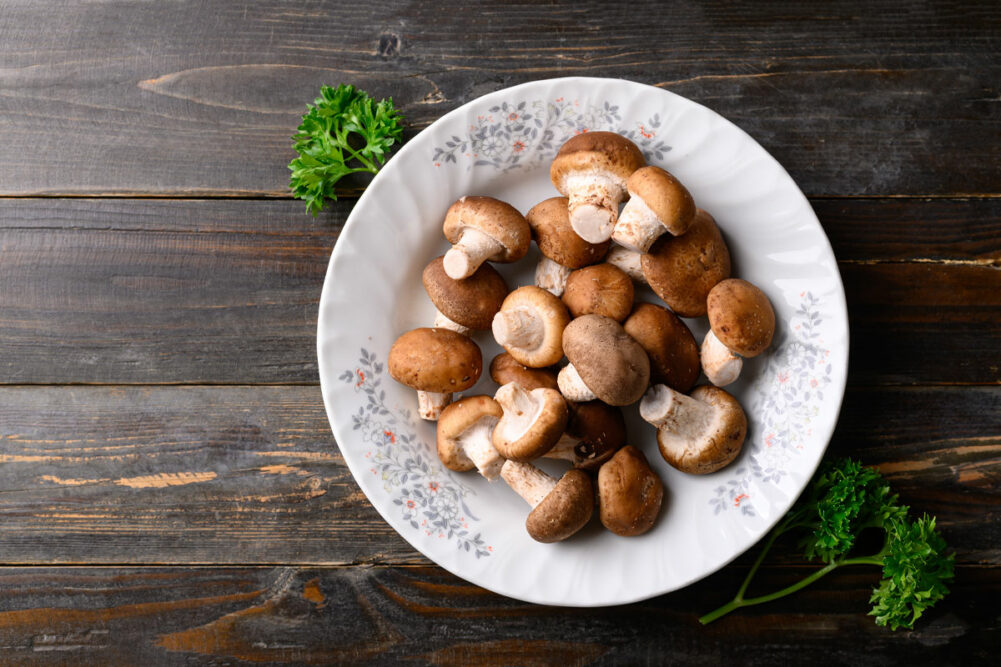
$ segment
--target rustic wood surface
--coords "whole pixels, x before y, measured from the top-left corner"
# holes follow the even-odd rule
[[[612,664],[986,664],[995,660],[1001,631],[1001,288],[1001,10],[991,2],[781,3],[481,3],[190,2],[0,0],[0,664],[252,664],[257,663]],[[328,258],[364,180],[346,182],[343,197],[315,220],[286,192],[289,136],[321,83],[349,82],[398,101],[407,117],[409,137],[446,112],[487,92],[534,79],[570,75],[623,77],[660,86],[712,107],[744,128],[782,163],[809,197],[834,247],[846,287],[852,331],[849,387],[831,449],[879,466],[913,508],[935,514],[959,564],[953,594],[908,632],[889,633],[864,616],[874,571],[841,571],[795,596],[699,628],[695,618],[733,595],[751,555],[683,591],[613,609],[570,610],[520,603],[486,592],[436,568],[383,522],[355,484],[333,442],[320,396],[315,353],[316,311]],[[781,544],[758,584],[763,591],[785,585],[805,572],[794,545]]]

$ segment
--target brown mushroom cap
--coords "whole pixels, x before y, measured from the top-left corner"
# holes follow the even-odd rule
[[[680,181],[670,173],[656,166],[646,166],[633,173],[627,182],[627,187],[631,197],[638,197],[651,209],[670,234],[677,236],[686,232],[694,220],[696,213],[696,207],[692,196]]]
[[[553,184],[561,194],[567,195],[563,184],[566,174],[574,172],[595,170],[605,172],[620,180],[624,186],[630,175],[645,164],[645,158],[637,146],[630,140],[616,133],[601,131],[594,131],[576,135],[564,143],[559,150],[551,166],[550,174]]]
[[[621,536],[636,536],[646,532],[652,528],[660,512],[664,493],[663,483],[649,465],[645,455],[635,447],[631,445],[622,448],[600,468],[598,475],[599,516],[602,523],[609,531]]]
[[[504,352],[496,356],[490,364],[489,372],[493,381],[499,385],[504,385],[514,381],[527,391],[538,388],[558,389],[556,373],[549,368],[530,368],[521,364],[508,353]]]
[[[745,357],[753,357],[758,355],[770,346],[775,329],[775,314],[768,298],[759,288],[744,280],[738,279],[730,279],[719,282],[710,292],[707,299],[707,306],[710,325],[714,333],[721,343],[735,353]]]
[[[538,315],[543,325],[543,335],[538,345],[532,349],[511,344],[502,344],[505,348],[519,363],[534,368],[541,368],[553,365],[560,361],[563,357],[561,344],[563,331],[570,320],[570,316],[562,301],[551,293],[536,286],[529,285],[516,288],[505,299],[493,325],[495,338],[498,338],[498,320],[508,313],[516,313],[522,310],[533,317]]]
[[[500,308],[508,292],[508,288],[502,276],[490,264],[483,264],[470,277],[460,280],[455,280],[448,276],[444,269],[443,256],[439,256],[430,262],[424,270],[422,277],[424,286],[433,304],[447,318],[458,324],[474,330],[485,330],[490,328],[493,317]]]
[[[559,481],[551,492],[532,510],[526,521],[526,529],[530,536],[538,542],[551,543],[561,541],[573,535],[586,525],[592,516],[594,508],[594,492],[590,476],[582,470],[572,468]]]
[[[694,385],[700,373],[700,354],[699,347],[692,333],[682,320],[670,310],[654,304],[642,303],[637,305],[623,326],[626,332],[635,339],[646,352],[650,360],[652,384],[662,383],[682,393],[687,393]]]
[[[568,211],[568,199],[564,197],[554,197],[541,202],[528,211],[526,217],[534,238],[542,254],[558,264],[573,269],[580,268],[601,261],[608,252],[610,241],[594,244],[587,242],[578,235],[571,226]]]
[[[662,455],[669,464],[681,471],[692,474],[706,474],[718,471],[733,461],[740,452],[746,436],[747,426],[746,416],[738,401],[726,391],[711,385],[700,385],[691,392],[690,397],[718,408],[720,412],[716,421],[717,427],[702,443],[682,449],[671,443],[665,429],[658,429],[658,444]]]
[[[644,275],[653,291],[676,313],[683,317],[698,317],[706,314],[706,299],[711,289],[719,282],[729,277],[731,268],[729,251],[715,222],[709,214],[699,209],[691,226],[686,233],[679,236],[662,235],[641,259]]]
[[[619,323],[605,316],[591,314],[574,319],[566,328],[563,335],[563,350],[587,387],[595,394],[598,399],[615,406],[629,405],[640,399],[649,384],[650,367],[648,358],[642,347],[626,333]]]
[[[626,436],[626,428],[624,416],[621,409],[596,400],[583,403],[569,404],[569,417],[566,433],[572,437],[580,440],[574,448],[574,453],[577,460],[574,466],[586,470],[597,469],[625,444]]]
[[[477,229],[501,244],[504,248],[488,260],[505,263],[513,262],[524,257],[530,246],[531,232],[525,219],[518,210],[511,205],[491,197],[477,196],[467,196],[459,199],[447,211],[443,226],[443,232],[448,241],[453,244],[458,243],[464,228],[469,227]]]
[[[503,416],[493,431],[493,446],[505,458],[513,461],[528,462],[540,457],[552,448],[566,428],[568,417],[567,404],[558,390],[543,388],[526,391],[514,382],[500,387],[494,398],[503,408]]]
[[[482,356],[478,345],[467,336],[443,328],[418,328],[402,334],[394,343],[390,350],[387,364],[390,375],[399,382],[419,391],[446,393],[466,390],[478,382],[482,369]]]
[[[477,395],[464,398],[445,407],[438,420],[436,431],[436,446],[438,455],[442,463],[449,469],[460,472],[472,470],[476,467],[458,443],[458,438],[483,418],[493,418],[498,421],[503,415],[502,407],[490,396]]]
[[[596,314],[605,316],[620,322],[626,319],[632,309],[634,296],[634,283],[624,271],[610,264],[602,263],[572,271],[567,279],[562,299],[570,312],[575,318],[587,314]]]

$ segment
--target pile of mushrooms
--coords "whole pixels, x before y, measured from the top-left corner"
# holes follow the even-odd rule
[[[456,472],[476,471],[489,481],[502,480],[531,506],[525,529],[535,541],[563,541],[581,530],[597,514],[603,527],[620,536],[638,536],[653,528],[663,508],[664,484],[642,450],[628,443],[623,408],[637,404],[641,418],[656,428],[658,449],[664,461],[685,474],[710,474],[729,464],[739,455],[747,432],[747,416],[735,397],[721,388],[739,379],[744,359],[767,351],[775,331],[775,316],[767,296],[752,283],[731,277],[730,253],[718,226],[675,175],[646,162],[641,152],[629,139],[610,132],[588,132],[569,139],[558,151],[549,173],[559,196],[542,201],[524,215],[507,203],[486,196],[464,196],[447,209],[442,230],[452,248],[426,265],[422,284],[436,310],[432,326],[406,332],[395,341],[388,356],[389,373],[416,392],[420,417],[437,421],[437,452],[444,466]],[[512,263],[525,257],[534,239],[542,256],[535,269],[535,284],[511,289],[491,263]],[[498,386],[494,394],[455,398],[478,383],[483,369],[482,352],[473,337],[486,330],[505,351],[490,361],[488,375]],[[683,319],[708,316],[710,330],[700,346]],[[557,478],[536,465],[543,458],[572,466]],[[651,291],[663,304],[636,300]],[[702,373],[710,384],[696,385]]]

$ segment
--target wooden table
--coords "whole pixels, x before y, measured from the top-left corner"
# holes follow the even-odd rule
[[[485,3],[187,2],[0,0],[0,583],[0,663],[304,663],[565,664],[654,662],[799,664],[986,663],[1001,644],[1001,463],[1001,13],[995,3],[691,3]],[[348,183],[345,196],[315,220],[286,191],[291,132],[322,83],[352,82],[379,97],[393,95],[407,117],[409,137],[449,110],[482,94],[533,79],[576,74],[627,78],[656,85],[708,105],[747,130],[786,167],[810,198],[834,247],[847,290],[852,334],[849,386],[830,454],[850,454],[879,467],[915,510],[934,513],[958,560],[954,593],[909,632],[889,633],[865,615],[875,570],[841,571],[794,597],[699,628],[695,617],[729,598],[749,565],[748,556],[685,590],[622,608],[586,610],[535,607],[491,594],[435,568],[382,521],[353,481],[332,439],[321,401],[314,344],[318,300],[330,253],[362,182]],[[787,544],[761,576],[762,591],[800,578],[807,566]]]

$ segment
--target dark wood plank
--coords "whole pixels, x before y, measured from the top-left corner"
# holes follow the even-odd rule
[[[1001,592],[1001,569],[960,568],[951,596],[929,612],[914,631],[893,632],[877,627],[866,613],[868,595],[879,574],[867,569],[837,572],[790,598],[741,612],[704,628],[695,619],[734,591],[745,571],[737,565],[679,592],[629,606],[600,609],[565,609],[526,604],[494,595],[435,568],[399,567],[308,569],[278,568],[10,568],[0,569],[4,605],[0,615],[0,660],[59,665],[79,661],[104,664],[358,664],[511,665],[664,664],[838,664],[866,665],[991,663],[1001,631],[995,600]],[[757,579],[764,591],[788,585],[808,572],[801,568],[765,569]]]
[[[615,6],[591,0],[571,4],[501,3],[484,10],[461,0],[404,6],[384,1],[354,5],[279,6],[269,2],[222,3],[184,2],[1,2],[0,116],[5,122],[0,158],[0,193],[286,194],[290,138],[304,107],[323,83],[354,82],[378,96],[394,95],[407,117],[412,133],[455,107],[485,93],[534,79],[572,75],[623,77],[660,86],[706,104],[738,123],[775,155],[810,195],[1001,193],[1001,158],[995,149],[1001,136],[999,32],[1001,15],[991,3],[844,3],[819,9],[782,2],[683,4],[644,2]]]
[[[297,201],[36,200],[0,199],[0,383],[313,383],[318,380],[315,351],[317,305],[329,255],[351,204],[342,202],[318,222],[303,213]],[[1001,257],[994,233],[999,200],[915,202],[892,200],[820,203],[819,210],[842,263],[852,321],[852,383],[995,383],[1001,380],[1001,273],[995,264]],[[914,239],[911,252],[901,241],[886,243],[885,238]],[[957,224],[936,225],[940,216]]]
[[[0,564],[104,563],[427,563],[377,515],[353,480],[331,436],[317,387],[0,387]],[[882,467],[914,511],[936,514],[961,563],[1001,564],[1001,524],[994,519],[1001,504],[1001,387],[888,388],[850,389],[831,451],[833,455],[852,455]]]

